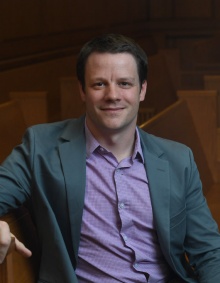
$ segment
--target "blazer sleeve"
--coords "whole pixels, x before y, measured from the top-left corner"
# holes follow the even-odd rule
[[[186,187],[187,185],[186,196],[186,236],[184,244],[189,261],[198,276],[200,282],[213,283],[220,282],[220,236],[217,225],[212,216],[209,209],[205,198],[202,192],[202,187],[198,171],[191,152],[190,150],[190,166],[191,168],[190,173],[187,178]]]
[[[0,166],[0,216],[5,214],[12,209],[17,208],[30,199],[31,195],[32,169],[32,162],[34,150],[34,136],[31,128],[26,131],[26,132],[23,138],[22,144],[14,148],[12,152]]]

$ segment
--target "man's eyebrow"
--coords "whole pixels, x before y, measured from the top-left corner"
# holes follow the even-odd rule
[[[96,76],[92,77],[91,76],[91,80],[97,80],[95,81],[103,80],[107,80],[105,78],[100,76],[98,77],[94,77]]]
[[[131,81],[135,81],[135,78],[133,77],[122,77],[118,79],[120,80],[124,80],[129,81],[127,80]]]

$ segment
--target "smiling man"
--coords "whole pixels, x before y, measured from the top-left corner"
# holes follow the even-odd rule
[[[132,153],[134,141],[134,135],[140,101],[143,101],[146,93],[146,80],[140,83],[138,74],[137,65],[134,57],[128,53],[119,53],[115,54],[107,53],[97,53],[95,52],[89,56],[86,64],[85,73],[85,86],[80,88],[81,92],[81,96],[86,106],[86,121],[87,125],[94,137],[98,140],[112,152],[119,161],[124,157],[129,157]]]
[[[192,152],[185,145],[153,136],[141,130],[136,126],[139,103],[144,100],[147,87],[147,57],[141,48],[132,40],[121,35],[108,34],[93,39],[84,45],[79,55],[77,63],[77,73],[81,95],[86,107],[85,117],[50,124],[38,125],[29,128],[24,136],[22,144],[18,146],[0,167],[0,211],[1,215],[25,203],[31,206],[41,245],[41,262],[38,283],[114,283],[118,282],[129,283],[178,283],[182,282],[195,283],[220,283],[220,237],[217,226],[211,215],[202,192],[202,186]],[[26,257],[32,253],[10,234],[10,227],[4,222],[0,222],[0,260],[3,261],[9,250],[15,249]]]

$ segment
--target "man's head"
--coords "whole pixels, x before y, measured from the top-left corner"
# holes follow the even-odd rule
[[[139,79],[140,85],[141,86],[147,77],[148,66],[147,57],[144,51],[140,47],[140,46],[131,39],[121,35],[115,34],[107,34],[95,38],[85,44],[81,50],[79,54],[76,67],[77,75],[79,81],[81,85],[83,90],[85,89],[85,68],[88,57],[93,53],[109,53],[113,54],[122,53],[128,53],[132,55],[136,61]]]

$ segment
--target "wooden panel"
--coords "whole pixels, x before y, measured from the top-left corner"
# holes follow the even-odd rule
[[[63,31],[67,31],[71,29],[71,12],[72,8],[73,10],[75,9],[74,5],[74,1],[64,0],[61,1],[57,0],[45,0],[41,2],[42,4],[42,12],[41,16],[43,16],[42,19],[44,22],[44,27],[45,33],[59,32]]]
[[[147,93],[145,99],[141,104],[141,107],[147,107],[154,108],[157,113],[161,111],[177,100],[176,94],[169,71],[166,60],[162,52],[158,52],[157,54],[149,57],[148,59],[149,63],[149,72],[147,81],[148,83],[147,89]]]
[[[171,48],[169,49],[161,49],[160,51],[163,56],[165,60],[169,76],[171,80],[172,84],[173,87],[175,91],[179,90],[181,87],[181,75],[180,58],[180,54],[179,49]]]
[[[199,69],[210,70],[218,70],[216,71],[220,73],[220,36],[216,36],[203,40],[198,40],[194,42],[193,47],[193,57],[195,68]]]
[[[178,18],[211,18],[212,15],[211,2],[210,0],[183,0],[185,1],[180,0],[176,0],[174,1],[175,9],[175,16]]]
[[[167,18],[171,18],[173,16],[172,11],[173,9],[172,0],[165,0],[167,1],[161,0],[150,0],[151,5],[150,6],[150,18],[152,19]]]
[[[156,115],[151,119],[141,126],[142,129],[152,134],[165,138],[180,142],[189,146],[192,150],[200,173],[204,188],[205,193],[211,186],[214,182],[210,168],[207,163],[206,157],[198,135],[192,118],[186,102],[180,100],[170,106],[160,113]]]
[[[60,92],[59,79],[60,77],[73,75],[75,72],[75,66],[76,56],[69,56],[61,59],[52,60],[45,62],[11,70],[6,72],[0,72],[0,86],[1,92],[0,97],[0,101],[10,100],[9,93],[14,91],[23,92],[38,91],[36,92],[46,91],[48,94],[48,121],[60,120]]]
[[[78,81],[76,77],[72,76],[74,77],[65,77],[60,79],[60,83],[61,103],[61,119],[76,118],[85,113],[85,109],[79,91]]]
[[[154,55],[158,53],[158,47],[156,41],[155,43],[155,39],[152,35],[150,36],[144,36],[136,38],[136,41],[140,46],[146,53],[148,57]]]
[[[220,127],[220,74],[219,76],[215,75],[211,76],[205,75],[204,78],[204,85],[205,89],[210,90],[217,90],[217,126]]]
[[[16,145],[21,143],[22,135],[23,135],[26,128],[26,125],[20,108],[17,102],[15,101],[11,101],[3,104],[0,104],[0,158],[0,163],[8,156],[11,151]]]
[[[20,1],[6,0],[8,1],[0,1],[0,17],[1,25],[0,34],[0,38],[5,40],[14,38],[15,40],[20,37],[34,36],[42,32],[41,25],[41,21],[39,20],[40,12],[40,6],[38,0],[31,0],[33,1],[26,0],[22,0],[22,4]]]
[[[214,13],[216,17],[219,21],[220,17],[220,1],[218,0],[213,0],[213,8],[214,12],[213,15]]]
[[[81,43],[83,39],[87,40],[95,34],[99,34],[105,32],[116,32],[120,31],[134,36],[141,31],[145,34],[162,34],[166,37],[168,33],[175,31],[179,34],[194,31],[196,35],[207,30],[210,35],[219,31],[219,1],[215,0],[149,0],[133,0],[129,1],[123,0],[104,1],[100,0],[95,1],[79,0],[65,0],[61,1],[57,0],[34,1],[23,0],[22,4],[18,1],[9,0],[0,2],[0,16],[2,29],[0,31],[0,39],[1,43],[0,50],[0,56],[4,61],[4,56],[12,58],[17,57],[21,60],[26,59],[19,56],[35,55],[39,53],[42,57],[42,52],[49,52],[53,53],[56,50],[72,47],[76,48]]]
[[[144,124],[144,123],[155,115],[155,109],[151,108],[147,108],[147,107],[145,108],[139,108],[137,120],[137,125],[141,125]]]
[[[145,0],[138,0],[138,3],[137,0],[131,0],[126,3],[129,4],[129,12],[130,22],[140,22],[145,21],[149,19],[149,2]],[[111,0],[110,2],[112,2]]]
[[[187,91],[178,91],[177,93],[180,98],[186,100],[187,104],[192,116],[193,121],[195,125],[198,135],[206,156],[207,161],[213,175],[215,182],[219,181],[219,174],[217,170],[217,91],[211,90],[197,90],[193,91],[189,90]]]
[[[29,126],[37,124],[44,123],[48,122],[48,96],[47,92],[44,91],[40,92],[10,92],[9,97],[14,100],[18,101],[20,108],[22,111],[25,122],[26,125]]]
[[[181,35],[174,37],[169,38],[170,42],[179,49],[179,53],[181,73],[181,89],[202,89],[204,86],[204,81],[203,79],[204,75],[220,75],[220,58],[219,54],[220,46],[220,36],[213,36],[205,34],[197,35],[194,33],[191,35],[189,34],[185,36]]]

